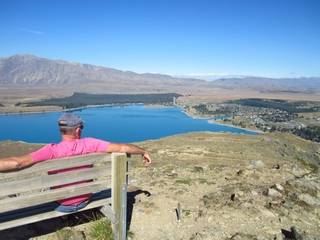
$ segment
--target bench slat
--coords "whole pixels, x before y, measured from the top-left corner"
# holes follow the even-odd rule
[[[21,196],[13,198],[5,199],[1,201],[0,209],[0,213],[6,212],[22,208],[24,208],[41,204],[59,200],[84,194],[88,193],[92,193],[101,191],[110,187],[110,180],[108,179],[106,180],[102,180],[83,184],[79,185],[75,185],[43,192],[38,192],[31,195]]]
[[[56,186],[70,183],[77,182],[90,179],[95,179],[103,177],[111,177],[111,164],[108,166],[104,166],[102,169],[100,166],[91,168],[80,169],[63,173],[41,176],[37,176],[33,178],[29,179],[25,179],[7,182],[1,184],[0,193],[0,197],[4,197],[13,194],[17,194],[28,191],[32,194],[32,190],[33,191],[49,188],[53,186]],[[1,205],[1,199],[0,202]]]
[[[45,174],[49,171],[68,168],[77,167],[83,165],[98,164],[102,164],[106,162],[111,162],[111,154],[99,153],[97,154],[90,154],[82,156],[75,156],[66,158],[54,159],[41,162],[38,163],[29,168],[23,169],[19,171],[3,173],[0,173],[0,181],[7,179],[23,179],[35,175],[41,175]]]
[[[28,224],[33,223],[44,220],[71,214],[74,214],[72,213],[65,213],[54,211],[50,211],[48,212],[42,213],[22,218],[9,221],[2,223],[0,223],[0,231],[3,230],[10,228]],[[95,208],[100,207],[102,206],[110,209],[109,205],[108,204],[110,203],[110,199],[100,199],[102,200],[97,200],[88,204],[86,207],[78,211],[79,212]],[[114,219],[114,216],[110,216],[108,217]]]

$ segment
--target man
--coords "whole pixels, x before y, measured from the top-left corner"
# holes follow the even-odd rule
[[[132,154],[141,154],[146,167],[151,164],[151,159],[148,153],[143,148],[130,144],[113,143],[93,138],[81,138],[81,134],[84,126],[82,119],[78,116],[70,113],[66,113],[59,118],[58,123],[62,140],[59,144],[48,144],[36,151],[26,155],[18,157],[11,157],[0,159],[0,171],[9,171],[23,169],[39,162],[51,159],[61,158],[71,156],[102,152],[110,153],[113,152],[120,152]],[[89,201],[92,194],[86,194],[79,196],[58,201],[59,205],[55,210],[66,212],[76,211],[86,206]],[[55,174],[66,171],[71,171],[74,169],[63,169],[53,172],[49,172],[49,174]],[[64,187],[62,186],[55,186],[55,188],[60,187]],[[80,183],[72,183],[76,185]]]

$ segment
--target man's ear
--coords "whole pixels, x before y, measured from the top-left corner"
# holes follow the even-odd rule
[[[75,130],[77,135],[80,136],[81,134],[81,128],[79,127],[77,127],[76,130]]]

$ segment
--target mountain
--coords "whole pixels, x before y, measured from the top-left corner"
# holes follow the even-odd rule
[[[262,92],[275,92],[279,91],[290,92],[320,92],[320,77],[312,77],[290,78],[274,78],[252,77],[242,77],[240,78],[223,78],[213,81],[213,84],[218,87],[233,89],[247,89],[256,90]]]
[[[182,76],[178,76],[174,77],[169,75],[148,73],[140,74],[129,71],[123,71],[111,68],[86,64],[76,63],[59,60],[53,60],[31,55],[15,55],[7,58],[0,58],[0,87],[23,87],[24,89],[45,88],[68,89],[72,91],[99,92],[103,93],[110,92],[174,92],[180,93],[197,92],[205,90],[207,94],[212,92],[212,89],[251,90],[262,92],[320,92],[320,77],[306,78],[269,78],[246,76],[227,76],[222,78],[216,79],[218,76],[211,78],[199,79],[202,76],[192,76],[192,78],[186,78]]]
[[[23,86],[27,87],[44,86],[74,87],[75,91],[79,86],[86,86],[90,85],[91,89],[98,89],[102,87],[108,87],[114,89],[118,89],[126,87],[131,88],[160,89],[168,89],[181,86],[191,87],[206,84],[205,80],[191,79],[175,78],[168,75],[146,73],[140,74],[128,71],[123,71],[115,69],[87,64],[75,63],[59,60],[52,60],[31,55],[16,55],[6,58],[0,58],[0,85],[9,86]]]

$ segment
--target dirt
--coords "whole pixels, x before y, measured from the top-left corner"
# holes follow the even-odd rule
[[[230,239],[283,239],[294,234],[291,228],[304,239],[320,239],[320,178],[318,170],[320,159],[320,145],[309,141],[303,140],[290,134],[271,133],[254,136],[225,134],[204,132],[179,135],[165,138],[159,140],[136,143],[150,151],[154,164],[148,168],[143,167],[139,158],[135,157],[131,159],[129,182],[130,201],[133,205],[131,215],[128,219],[130,224],[131,239],[143,240],[148,239],[192,240],[203,239],[213,240]],[[40,146],[11,142],[1,142],[0,147],[1,156],[24,153]],[[54,239],[55,233],[33,239]],[[76,229],[84,229],[87,224],[74,227]]]

